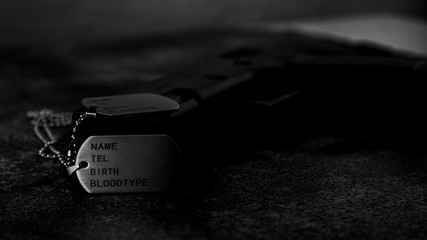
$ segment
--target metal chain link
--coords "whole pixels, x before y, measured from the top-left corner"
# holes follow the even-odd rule
[[[67,155],[64,154],[53,145],[58,142],[57,140],[52,132],[51,128],[67,127],[72,125],[72,112],[67,112],[55,113],[48,109],[44,109],[40,111],[31,111],[27,112],[27,116],[31,121],[32,127],[33,125],[33,130],[37,138],[43,143],[43,147],[39,148],[38,155],[41,157],[49,159],[58,159],[64,166],[69,167],[74,165],[75,160],[71,157],[76,154],[74,139],[75,141],[75,134],[77,130],[77,126],[83,122],[87,114],[82,114],[76,122],[72,130],[71,141],[70,146],[75,148],[72,150],[68,150]]]

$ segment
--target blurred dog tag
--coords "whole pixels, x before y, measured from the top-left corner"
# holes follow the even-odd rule
[[[180,153],[176,144],[168,135],[115,135],[113,136],[91,136],[84,142],[78,152],[76,160],[76,165],[81,167],[77,171],[77,177],[80,183],[87,192],[92,193],[110,193],[133,192],[143,192],[164,191],[171,187],[176,175],[176,164],[180,157]]]
[[[97,113],[112,116],[133,114],[150,113],[170,111],[175,111],[179,110],[179,104],[174,100],[164,96],[150,93],[142,93],[138,94],[133,94],[112,96],[96,97],[86,98],[82,99],[82,104],[87,108],[95,105]]]

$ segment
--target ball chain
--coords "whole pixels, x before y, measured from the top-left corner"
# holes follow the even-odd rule
[[[77,153],[75,141],[75,135],[78,127],[85,119],[88,115],[85,113],[80,115],[75,124],[72,130],[71,141],[69,149],[66,155],[62,153],[54,145],[57,141],[57,140],[52,132],[51,128],[67,127],[72,125],[72,112],[67,112],[55,113],[48,109],[44,109],[40,111],[31,111],[27,112],[27,116],[30,120],[33,127],[33,130],[37,138],[42,142],[43,146],[39,149],[38,154],[40,157],[50,159],[58,159],[64,166],[69,167],[74,165],[75,161],[74,157]],[[44,134],[41,132],[44,131]]]

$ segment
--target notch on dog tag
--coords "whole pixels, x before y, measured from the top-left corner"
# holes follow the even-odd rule
[[[111,116],[124,115],[134,114],[149,113],[169,111],[175,111],[179,110],[179,104],[174,100],[164,96],[150,93],[141,93],[137,94],[133,94],[112,96],[97,97],[87,98],[82,99],[82,104],[87,108],[95,105],[98,113]]]
[[[76,173],[79,181],[85,190],[90,193],[109,193],[132,192],[145,192],[164,191],[170,188],[176,176],[176,164],[180,157],[180,153],[176,144],[169,135],[116,135],[112,136],[91,136],[84,142],[78,152],[75,165],[82,166]]]

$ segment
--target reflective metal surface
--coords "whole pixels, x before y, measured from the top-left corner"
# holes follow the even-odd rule
[[[86,98],[82,99],[82,104],[87,108],[95,105],[97,113],[113,116],[134,114],[149,113],[159,112],[166,111],[175,111],[179,110],[179,104],[175,101],[167,97],[155,94],[149,93],[141,93],[137,94],[132,94],[111,96],[97,97]]]
[[[160,191],[168,190],[175,179],[176,173],[176,168],[180,155],[178,148],[174,141],[168,135],[116,135],[114,136],[91,136],[84,142],[79,151],[77,156],[76,165],[81,167],[77,172],[77,178],[85,190],[90,193],[106,193]]]

